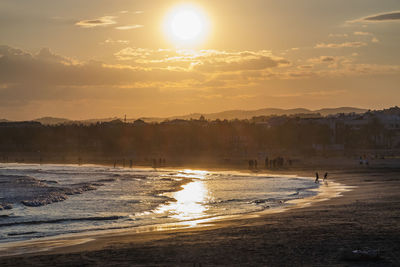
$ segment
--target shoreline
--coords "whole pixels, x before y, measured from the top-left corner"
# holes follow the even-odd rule
[[[398,208],[400,183],[400,168],[395,166],[389,169],[381,168],[358,169],[338,168],[329,171],[328,183],[332,181],[349,186],[355,186],[352,191],[343,192],[342,196],[274,214],[268,214],[232,221],[215,222],[215,227],[207,225],[201,228],[193,228],[117,236],[104,236],[96,242],[92,241],[58,249],[51,252],[1,257],[0,262],[1,266],[23,266],[28,264],[36,266],[61,265],[77,265],[84,264],[92,266],[116,264],[122,266],[141,265],[163,266],[168,265],[191,266],[203,264],[208,265],[250,266],[257,265],[280,266],[290,266],[294,263],[301,265],[333,265],[338,266],[349,265],[342,258],[342,251],[350,251],[356,249],[379,249],[381,259],[375,263],[367,262],[368,266],[398,266],[400,262],[399,247],[395,244],[400,244],[400,212]],[[301,170],[279,171],[291,175],[295,173],[302,175],[312,170]]]
[[[342,193],[352,190],[353,188],[333,181],[322,183],[322,181],[317,189],[309,189],[318,193],[314,196],[290,200],[286,202],[288,205],[261,211],[238,214],[208,217],[173,223],[159,224],[141,226],[122,229],[92,231],[70,234],[65,234],[43,238],[19,241],[0,244],[0,257],[6,257],[24,255],[52,254],[61,253],[65,251],[74,252],[79,252],[83,248],[92,250],[105,248],[112,242],[108,241],[124,235],[142,235],[145,240],[147,232],[154,235],[172,232],[179,232],[187,230],[199,231],[224,227],[230,227],[239,222],[247,219],[258,218],[272,214],[287,212],[291,210],[316,205],[320,202],[341,196]],[[237,172],[249,174],[262,174],[281,175],[277,173],[260,172],[256,173],[251,171],[239,170],[207,170],[211,172]],[[179,171],[184,169],[170,168],[160,168],[160,170],[170,170]],[[105,166],[96,164],[82,164],[82,166]],[[99,239],[103,241],[102,245],[94,244],[99,242]],[[294,173],[291,173],[290,176],[300,177]],[[305,178],[314,179],[311,177],[303,177]],[[143,169],[140,166],[136,169]]]

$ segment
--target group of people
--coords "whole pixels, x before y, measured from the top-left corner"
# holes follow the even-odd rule
[[[292,160],[290,159],[283,159],[285,158],[278,156],[280,157],[273,158],[271,159],[267,157],[265,159],[265,168],[277,168],[285,166],[283,165],[292,166]],[[249,170],[250,169],[257,169],[258,165],[258,161],[256,160],[252,160],[252,159],[248,161]]]
[[[166,160],[165,158],[161,158],[157,159],[158,158],[152,158],[154,159],[150,159],[151,165],[154,168],[166,166]],[[129,160],[129,167],[132,168],[133,166],[133,160]],[[116,168],[118,162],[116,159],[114,162],[114,168]],[[123,159],[122,162],[122,167],[125,167],[125,159]],[[146,161],[148,160],[147,158]]]
[[[249,169],[256,169],[258,168],[258,164],[257,160],[250,160],[248,161]]]
[[[320,173],[316,172],[316,176],[315,183],[319,183],[319,174]],[[328,176],[328,172],[325,172],[323,180],[325,182],[327,180]]]
[[[265,162],[265,167],[268,168],[283,167],[285,163],[290,166],[292,165],[292,160],[290,159],[286,159],[286,160],[282,157],[277,157],[272,159],[268,159],[270,158],[266,157]]]
[[[160,159],[153,158],[152,161],[152,167],[155,168],[165,166],[166,163],[166,159],[164,158],[158,158]]]

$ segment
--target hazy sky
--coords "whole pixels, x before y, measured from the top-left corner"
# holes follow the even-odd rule
[[[118,116],[138,117],[143,116],[167,116],[197,112],[208,113],[231,109],[254,109],[268,107],[288,108],[301,107],[313,109],[324,107],[351,106],[369,108],[382,108],[400,104],[400,0],[217,0],[211,1],[127,0],[71,0],[65,1],[43,0],[0,0],[0,118],[23,120],[46,116],[63,117],[78,119]],[[194,6],[195,14],[201,16],[202,38],[194,38],[190,44],[177,41],[164,29],[170,26],[168,18],[177,16],[175,9],[183,4]],[[189,20],[185,30],[196,31]]]

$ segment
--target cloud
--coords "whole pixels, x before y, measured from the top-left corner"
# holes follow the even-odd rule
[[[387,22],[391,22],[400,21],[400,11],[390,11],[392,12],[387,12],[383,13],[370,15],[365,17],[353,20],[347,21],[349,23],[368,22],[372,23]]]
[[[321,61],[324,62],[331,62],[335,61],[335,58],[330,56],[323,56],[322,58],[321,56]]]
[[[357,31],[353,33],[354,35],[359,36],[364,36],[369,37],[367,36],[371,37],[371,42],[374,43],[378,43],[380,42],[378,38],[375,37],[373,33],[360,31]]]
[[[367,43],[363,42],[345,42],[343,43],[320,43],[315,46],[315,48],[357,48],[365,46],[367,46]]]
[[[231,72],[247,70],[261,70],[278,67],[278,66],[291,64],[288,60],[275,58],[269,56],[265,56],[261,55],[261,56],[239,58],[234,60],[230,60],[227,58],[226,60],[214,59],[210,58],[209,60],[205,60],[195,65],[194,68],[197,70],[208,72],[212,72],[216,71],[223,72]]]
[[[374,36],[374,34],[369,32],[357,31],[353,33],[354,35],[358,36],[362,36],[371,37],[371,43],[378,43],[380,42],[378,38]]]
[[[126,45],[130,43],[130,41],[128,40],[120,40],[106,39],[105,41],[100,43],[101,44],[106,44],[115,45],[113,44]]]
[[[144,25],[140,25],[136,24],[134,25],[129,25],[119,26],[115,27],[115,29],[120,30],[129,30],[136,29],[144,27]]]
[[[324,91],[316,91],[304,92],[294,93],[278,94],[271,96],[274,97],[283,97],[287,98],[292,97],[300,97],[309,96],[318,97],[329,96],[340,95],[347,92],[346,90],[326,90]]]
[[[140,10],[135,11],[123,10],[118,13],[123,14],[134,14],[139,15],[144,13],[144,11]]]
[[[19,49],[12,48],[7,46],[0,46],[0,78],[0,84],[17,84],[25,86],[28,88],[32,85],[39,85],[44,87],[59,86],[120,86],[128,84],[132,85],[137,82],[165,82],[172,81],[177,82],[189,79],[196,80],[201,80],[203,75],[192,72],[182,72],[166,69],[158,68],[154,68],[150,70],[139,66],[106,64],[97,61],[79,62],[53,53],[47,48],[41,50],[36,54],[31,54]]]
[[[197,51],[187,50],[157,49],[150,49],[127,47],[114,54],[118,60],[124,61],[125,64],[133,65],[137,68],[145,69],[150,72],[154,69],[168,69],[166,70],[188,73],[197,73],[203,75],[204,80],[191,83],[191,85],[200,88],[227,88],[238,87],[247,88],[253,86],[257,86],[261,83],[267,80],[309,79],[316,77],[336,77],[366,75],[374,73],[375,70],[377,74],[392,74],[399,70],[399,66],[362,64],[357,64],[354,57],[336,56],[323,56],[292,62],[287,59],[273,56],[271,52],[263,50],[257,51],[235,51],[213,50],[201,50]]]
[[[373,15],[363,18],[364,21],[373,22],[393,21],[400,20],[400,11],[392,11],[394,12],[390,12]]]
[[[348,37],[348,34],[329,34],[329,37]]]
[[[331,56],[319,56],[321,57],[313,58],[312,58],[307,61],[314,63],[320,63],[318,64],[325,63],[332,63],[336,61],[335,57]]]
[[[132,61],[147,68],[161,67],[166,68],[182,68],[188,71],[193,70],[204,72],[231,72],[249,70],[259,70],[289,65],[289,61],[283,58],[272,56],[269,51],[233,51],[211,50],[202,50],[198,51],[186,50],[181,50],[159,49],[157,50],[138,48],[127,47],[114,54],[118,60]]]
[[[113,16],[104,16],[99,18],[90,20],[82,20],[75,23],[75,25],[83,28],[87,28],[102,27],[111,25],[116,24],[115,18],[117,17]]]
[[[311,65],[301,65],[297,67],[300,69],[311,69],[315,66]]]
[[[116,65],[106,64],[97,61],[77,62],[66,57],[52,53],[49,49],[44,49],[37,53],[32,54],[22,50],[6,46],[0,46],[0,113],[4,116],[14,116],[20,110],[19,116],[29,116],[37,117],[46,115],[77,116],[85,116],[94,117],[98,115],[107,116],[116,112],[121,113],[138,109],[142,111],[151,112],[157,108],[159,113],[162,107],[169,112],[179,112],[178,108],[187,98],[192,101],[196,92],[204,91],[204,88],[196,86],[206,80],[204,76],[197,72],[178,71],[158,68],[148,70],[132,65]],[[171,111],[171,107],[176,108],[177,110]],[[154,109],[148,110],[153,105]]]
[[[136,48],[128,47],[121,50],[114,54],[118,60],[131,60],[139,58],[145,58],[150,55],[150,53],[154,52],[154,50],[140,48]]]
[[[7,46],[0,46],[0,111],[31,105],[33,111],[37,111],[37,107],[46,105],[56,112],[62,106],[79,104],[78,109],[86,106],[87,110],[97,109],[101,112],[138,108],[148,111],[149,107],[156,103],[158,107],[163,104],[168,112],[168,107],[187,104],[186,108],[199,104],[201,99],[222,94],[221,100],[228,100],[230,96],[252,95],[251,89],[261,90],[272,83],[281,83],[288,80],[310,81],[314,78],[359,76],[366,75],[385,75],[392,74],[397,77],[400,72],[400,66],[364,64],[356,64],[347,58],[338,56],[322,56],[315,59],[315,64],[306,59],[293,63],[286,59],[274,56],[270,51],[260,50],[256,51],[190,50],[158,49],[149,49],[129,47],[122,49],[114,55],[119,59],[123,59],[117,64],[108,62],[90,61],[80,61],[56,54],[46,47],[35,54]],[[73,106],[70,110],[75,113],[77,107]],[[140,107],[132,104],[139,103]]]
[[[354,35],[363,36],[372,36],[373,34],[369,32],[366,32],[358,31],[353,33]]]
[[[378,39],[375,37],[374,36],[371,40],[372,43],[379,43],[380,42],[379,39]]]
[[[399,74],[400,72],[400,66],[392,65],[388,65],[368,64],[350,64],[341,72],[346,71],[349,73],[360,75],[367,74],[365,75],[374,74],[374,75],[381,74]]]

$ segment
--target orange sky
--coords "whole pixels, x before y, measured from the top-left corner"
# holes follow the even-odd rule
[[[90,0],[84,1],[20,0],[2,0],[0,6],[0,118],[23,120],[46,116],[80,119],[119,116],[137,117],[144,116],[169,116],[196,112],[208,113],[231,109],[253,109],[269,107],[287,108],[302,107],[313,109],[324,107],[353,106],[373,109],[398,105],[400,101],[399,87],[400,81],[400,1],[348,0],[323,1],[317,0],[253,1],[231,0],[210,1]],[[195,7],[196,20],[190,21],[191,14],[177,15],[176,8],[183,4]],[[171,30],[173,22],[178,29]],[[192,36],[193,32],[199,32],[198,36]]]

